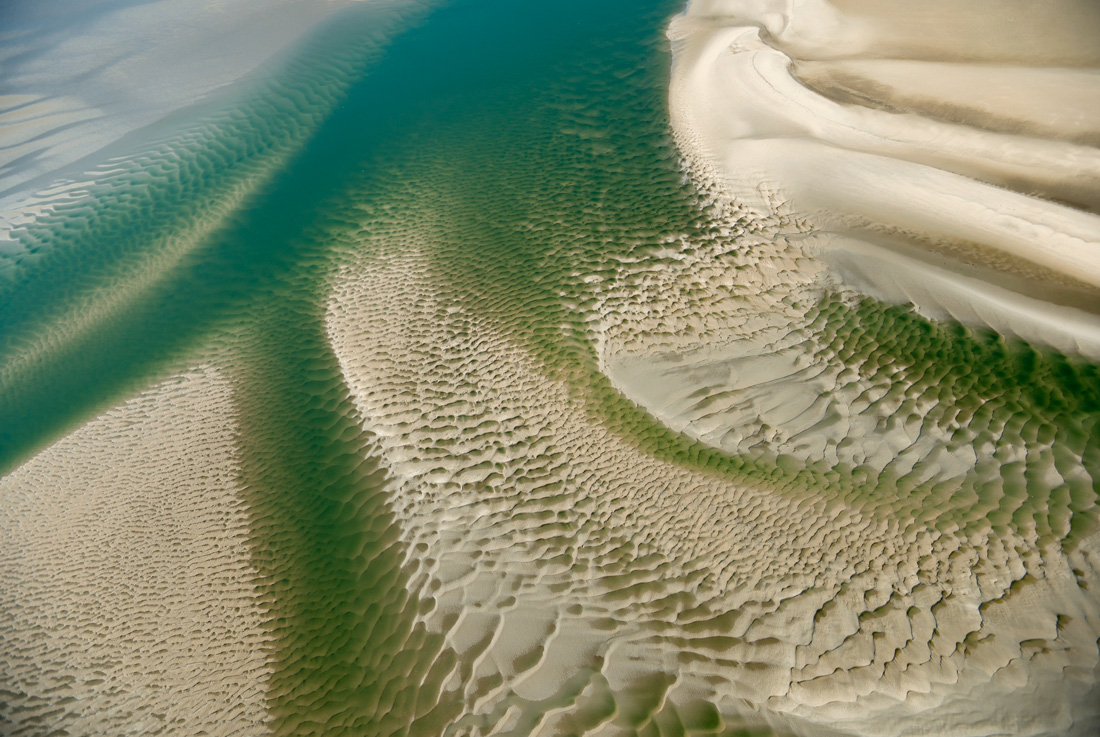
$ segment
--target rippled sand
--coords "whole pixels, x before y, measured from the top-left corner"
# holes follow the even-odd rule
[[[1007,398],[1003,376],[982,380],[1001,348],[989,337],[981,349],[952,346],[951,331],[921,329],[902,310],[871,319],[859,297],[820,300],[813,291],[823,284],[915,306],[918,312],[1096,358],[1100,223],[1096,213],[1100,167],[1092,122],[1098,113],[1095,36],[1100,14],[1082,2],[1029,6],[836,2],[718,2],[693,2],[669,27],[675,55],[670,100],[673,126],[695,174],[750,223],[763,217],[776,223],[752,270],[787,294],[781,303],[759,301],[759,319],[786,337],[759,341],[747,333],[734,342],[706,341],[675,353],[628,356],[608,367],[622,390],[673,427],[729,452],[766,448],[804,462],[848,465],[938,485],[969,477],[980,500],[1019,495],[1012,518],[1022,525],[1008,533],[987,507],[988,530],[967,536],[966,546],[979,560],[1015,550],[1018,581],[1041,580],[1061,591],[1024,599],[977,588],[972,604],[943,619],[948,609],[908,599],[907,646],[889,649],[885,672],[837,665],[846,685],[832,697],[849,704],[843,716],[860,735],[932,729],[938,733],[1088,734],[1096,728],[1095,691],[1074,698],[1064,691],[1064,667],[1095,673],[1095,601],[1087,577],[1061,590],[1055,568],[1079,572],[1077,543],[1054,551],[1029,511],[1047,487],[1055,495],[1074,474],[1053,458],[1080,453],[1082,471],[1089,466],[1095,440],[1046,435],[1031,421],[1053,408]],[[913,627],[928,611],[942,628],[975,626],[993,601],[1004,602],[1005,620],[981,622],[960,650],[950,698],[937,708],[900,717],[938,689],[908,658],[912,646],[929,640]],[[1053,624],[1077,613],[1077,585],[1088,615],[1078,641],[1049,629],[1044,641],[1065,646],[1060,666],[1024,652],[1003,661],[977,643],[1029,641],[1012,626],[1034,616]],[[959,490],[922,498],[914,509],[900,497],[881,503],[906,506],[920,519],[942,502],[960,512],[971,504]],[[959,594],[973,569],[935,573],[936,585]],[[881,700],[893,687],[911,693],[904,708]],[[1023,396],[1038,389],[1039,374],[1017,376]],[[1067,708],[1061,724],[1052,712],[1027,720],[1052,701]],[[1028,688],[1004,665],[1027,663]],[[1024,694],[1036,686],[1050,694],[1029,703]],[[1048,440],[1052,467],[1038,461]],[[1096,545],[1090,524],[1083,547]]]
[[[154,731],[297,735],[1093,735],[1100,726],[1100,506],[1100,353],[1094,128],[1066,105],[1089,107],[1095,58],[1083,5],[1057,4],[1083,20],[1051,51],[1058,18],[1021,7],[1040,42],[1008,45],[996,32],[966,45],[984,5],[912,16],[905,3],[718,2],[633,9],[568,0],[561,6],[489,3],[352,9],[254,82],[150,130],[76,178],[29,196],[0,269],[0,546],[28,564],[3,567],[3,616],[17,636],[0,641],[1,705],[18,734]],[[1008,80],[1007,95],[978,103],[974,92]],[[1021,109],[1035,95],[1051,109]],[[96,498],[98,517],[75,502]]]
[[[237,434],[230,386],[215,370],[200,367],[153,388],[78,429],[0,480],[3,502],[0,545],[0,608],[4,638],[0,656],[5,692],[0,724],[5,734],[158,734],[265,735],[269,637],[248,545],[248,515],[238,480]]]

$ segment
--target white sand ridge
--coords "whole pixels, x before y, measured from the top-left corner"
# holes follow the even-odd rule
[[[1100,97],[1060,91],[1096,88],[1096,74],[1076,69],[1036,68],[1018,89],[1011,85],[1016,76],[991,65],[1016,48],[1007,60],[1018,67],[1029,59],[994,29],[966,49],[986,56],[958,61],[944,49],[944,38],[955,36],[949,25],[980,17],[987,4],[963,14],[947,3],[933,3],[916,20],[902,6],[815,2],[755,3],[730,1],[692,4],[669,28],[675,49],[670,110],[679,141],[698,172],[710,171],[727,197],[767,215],[781,206],[817,236],[811,243],[825,257],[855,241],[891,247],[900,242],[932,251],[948,269],[961,262],[995,271],[1023,274],[1032,283],[1012,286],[1040,296],[1045,285],[1076,284],[1076,306],[1094,305],[1100,278],[1100,216],[1052,201],[1070,199],[1094,211],[1100,202],[1100,152],[1081,140],[1083,122],[1098,117]],[[958,303],[980,303],[986,298],[944,278],[907,276],[905,267],[885,260],[878,268],[887,274],[881,285],[852,275],[853,284],[879,297],[900,301],[919,297],[917,304],[933,315],[949,314],[1066,350],[1083,339],[1071,329],[1059,328],[1060,316],[1026,318],[992,309],[956,309]],[[1056,45],[1080,65],[1092,59],[1077,27],[1093,27],[1096,14],[1067,1],[1039,12],[1015,9],[1026,16],[1040,15],[1032,30],[1049,46]],[[942,87],[948,103],[958,105],[962,87],[971,98],[966,120],[940,119],[929,99]],[[889,104],[907,91],[885,86],[911,79],[919,68],[922,80],[920,103],[898,111]],[[1044,102],[1026,95],[1040,86],[1055,89],[1047,96],[1066,107],[1060,114],[1036,120],[1027,110]],[[841,103],[820,95],[811,85],[838,86],[829,79],[848,74],[848,94]],[[904,62],[882,58],[907,49],[911,56]],[[1004,121],[1016,109],[1023,111],[1015,129]],[[1036,63],[1051,63],[1039,51],[1031,50]],[[1058,11],[1077,12],[1058,24]],[[1090,353],[1096,355],[1095,336],[1087,337]],[[857,73],[875,85],[850,80]],[[983,128],[983,113],[995,124]],[[943,26],[944,36],[930,39]]]

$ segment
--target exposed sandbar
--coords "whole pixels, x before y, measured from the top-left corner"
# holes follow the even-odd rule
[[[727,724],[768,724],[781,734],[836,735],[969,734],[973,723],[1030,735],[1089,734],[1091,674],[1100,661],[1094,642],[1100,607],[1077,583],[1097,579],[1095,536],[1070,558],[1054,552],[1039,566],[1033,533],[1001,534],[983,522],[974,533],[940,532],[827,500],[790,498],[761,483],[740,483],[645,452],[585,411],[585,390],[548,377],[535,359],[495,326],[490,311],[459,307],[464,283],[441,276],[421,239],[427,228],[415,219],[358,231],[349,264],[336,275],[328,308],[327,328],[354,401],[393,479],[393,509],[409,554],[412,593],[434,602],[422,619],[456,653],[457,665],[440,698],[460,700],[464,711],[450,726],[541,735],[585,733],[576,725],[603,722],[608,735],[636,720],[685,719],[694,711],[716,708]],[[721,317],[728,301],[701,310],[690,285],[705,284],[714,260],[682,258],[657,273],[647,261],[602,294],[591,316],[594,333],[604,336],[601,367],[624,393],[674,428],[692,434],[678,407],[668,414],[619,372],[621,355],[603,355],[608,345],[636,357],[664,353],[664,374],[650,374],[652,394],[698,399],[709,383],[732,395],[723,366],[709,368],[692,355],[671,353],[659,326],[685,336],[687,321]],[[886,466],[900,447],[925,456],[943,442],[933,434],[914,444],[912,427],[900,426],[885,441],[873,424],[865,429]],[[764,385],[781,376],[775,361],[744,377],[777,414],[790,411],[791,388]],[[946,475],[964,473],[976,459],[934,459]],[[718,398],[705,410],[718,425],[742,431],[748,424],[715,415]],[[1074,612],[1074,628],[1058,631],[1059,612]],[[970,507],[965,499],[941,499],[942,509]],[[635,300],[649,309],[623,310]]]
[[[215,371],[204,367],[176,377],[128,401],[59,440],[0,481],[0,630],[0,669],[4,674],[5,705],[0,731],[11,733],[64,730],[71,735],[152,734],[260,735],[268,732],[265,696],[268,638],[247,542],[248,520],[238,480],[231,386]]]
[[[1089,311],[1100,288],[1100,217],[1090,212],[1100,204],[1100,157],[1089,143],[1100,111],[1095,68],[1060,67],[1039,48],[1058,48],[1062,64],[1086,65],[1095,60],[1078,32],[1098,18],[1080,3],[1059,3],[1058,8],[1076,14],[1059,17],[1055,9],[1020,9],[1038,46],[1014,45],[996,28],[967,48],[972,58],[961,60],[949,55],[945,45],[960,28],[970,28],[981,13],[940,3],[921,8],[919,21],[901,4],[878,5],[812,2],[779,5],[712,2],[693,4],[669,29],[675,45],[670,114],[680,142],[699,173],[707,172],[734,201],[759,212],[787,216],[791,232],[816,234],[811,242],[827,253],[832,233],[876,246],[905,240],[915,247],[933,247],[944,267],[973,262],[1038,279],[1083,285],[1091,295],[1078,306]],[[1011,316],[1001,315],[990,326],[1021,335]],[[882,58],[905,40],[911,52],[901,60]],[[929,42],[924,37],[940,26],[956,29]],[[996,316],[996,306],[987,305],[971,311]],[[1029,114],[1025,101],[1030,93],[1037,112]],[[1055,105],[1057,112],[1042,114],[1045,101]],[[928,283],[911,293],[935,291]],[[979,303],[986,297],[976,291],[970,298]],[[1054,29],[1067,29],[1063,40]]]

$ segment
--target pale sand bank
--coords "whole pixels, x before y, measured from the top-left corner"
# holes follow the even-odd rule
[[[1054,138],[1095,145],[1100,138],[1100,117],[1089,113],[1100,109],[1100,70],[1092,68],[1053,68],[899,59],[850,59],[830,61],[798,61],[792,68],[799,81],[839,102],[873,106],[894,112],[909,112],[935,119],[1006,133],[1028,134],[1038,138]]]
[[[714,178],[731,199],[758,212],[783,214],[791,232],[817,233],[814,243],[827,253],[830,232],[871,243],[900,238],[947,256],[942,265],[975,260],[1034,278],[1100,287],[1100,217],[1043,197],[1095,208],[1100,204],[1100,157],[1087,143],[1100,113],[1097,77],[1094,68],[1057,68],[1051,64],[1092,64],[1095,54],[1078,31],[1098,23],[1097,13],[1084,4],[1066,2],[1039,11],[1014,4],[997,16],[1023,14],[1034,48],[1000,26],[978,33],[974,19],[991,17],[992,7],[960,9],[942,2],[916,12],[902,4],[726,2],[694,2],[669,28],[675,50],[670,112],[679,141],[699,174]],[[992,328],[1020,335],[1028,331],[990,302],[970,311],[993,316]],[[959,44],[970,56],[960,61],[947,50],[961,27],[978,40]],[[1038,315],[1023,322],[1050,321],[1057,315]],[[920,279],[899,269],[890,278]],[[1040,48],[1057,48],[1060,56],[1044,55]],[[986,297],[977,291],[969,297],[977,303]],[[931,293],[926,283],[911,293]],[[884,58],[893,50],[904,60]],[[816,90],[835,92],[830,100]]]
[[[237,482],[236,440],[231,387],[215,370],[201,367],[156,386],[69,434],[0,480],[0,616],[0,664],[6,694],[0,732],[52,733],[63,728],[71,735],[150,734],[258,735],[268,733],[264,686],[271,670],[266,655],[269,644],[247,543],[248,518]]]

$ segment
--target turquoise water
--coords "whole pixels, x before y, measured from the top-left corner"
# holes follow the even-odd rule
[[[421,228],[433,234],[428,269],[433,296],[501,334],[551,380],[569,388],[575,410],[658,462],[797,499],[834,499],[911,527],[1036,533],[1043,545],[1069,548],[1096,525],[1096,472],[1100,470],[1100,377],[1095,366],[955,326],[936,325],[904,309],[835,295],[808,309],[801,324],[819,362],[843,364],[869,380],[885,369],[902,403],[937,393],[937,408],[922,421],[957,426],[954,443],[1029,447],[1023,457],[995,454],[964,478],[930,482],[921,473],[804,463],[763,453],[726,454],[671,431],[617,392],[599,369],[589,326],[598,308],[586,277],[613,274],[625,258],[646,258],[676,234],[702,244],[715,239],[720,215],[684,175],[667,127],[668,50],[663,31],[679,3],[457,1],[430,12],[415,7],[395,16],[353,7],[319,31],[266,81],[159,129],[92,187],[90,198],[59,209],[20,234],[29,254],[6,267],[0,291],[0,471],[8,471],[62,433],[197,357],[226,369],[235,382],[241,421],[242,481],[249,495],[254,563],[262,575],[276,643],[270,701],[278,734],[435,734],[461,715],[459,702],[436,697],[459,658],[413,619],[433,606],[407,593],[406,555],[389,504],[376,438],[364,430],[326,332],[325,313],[333,273],[388,236],[397,247]],[[639,721],[637,733],[738,733],[736,719],[721,723],[709,711],[694,724],[686,715]],[[614,717],[597,705],[578,710],[577,731]],[[664,690],[637,696],[646,715],[660,711]]]

